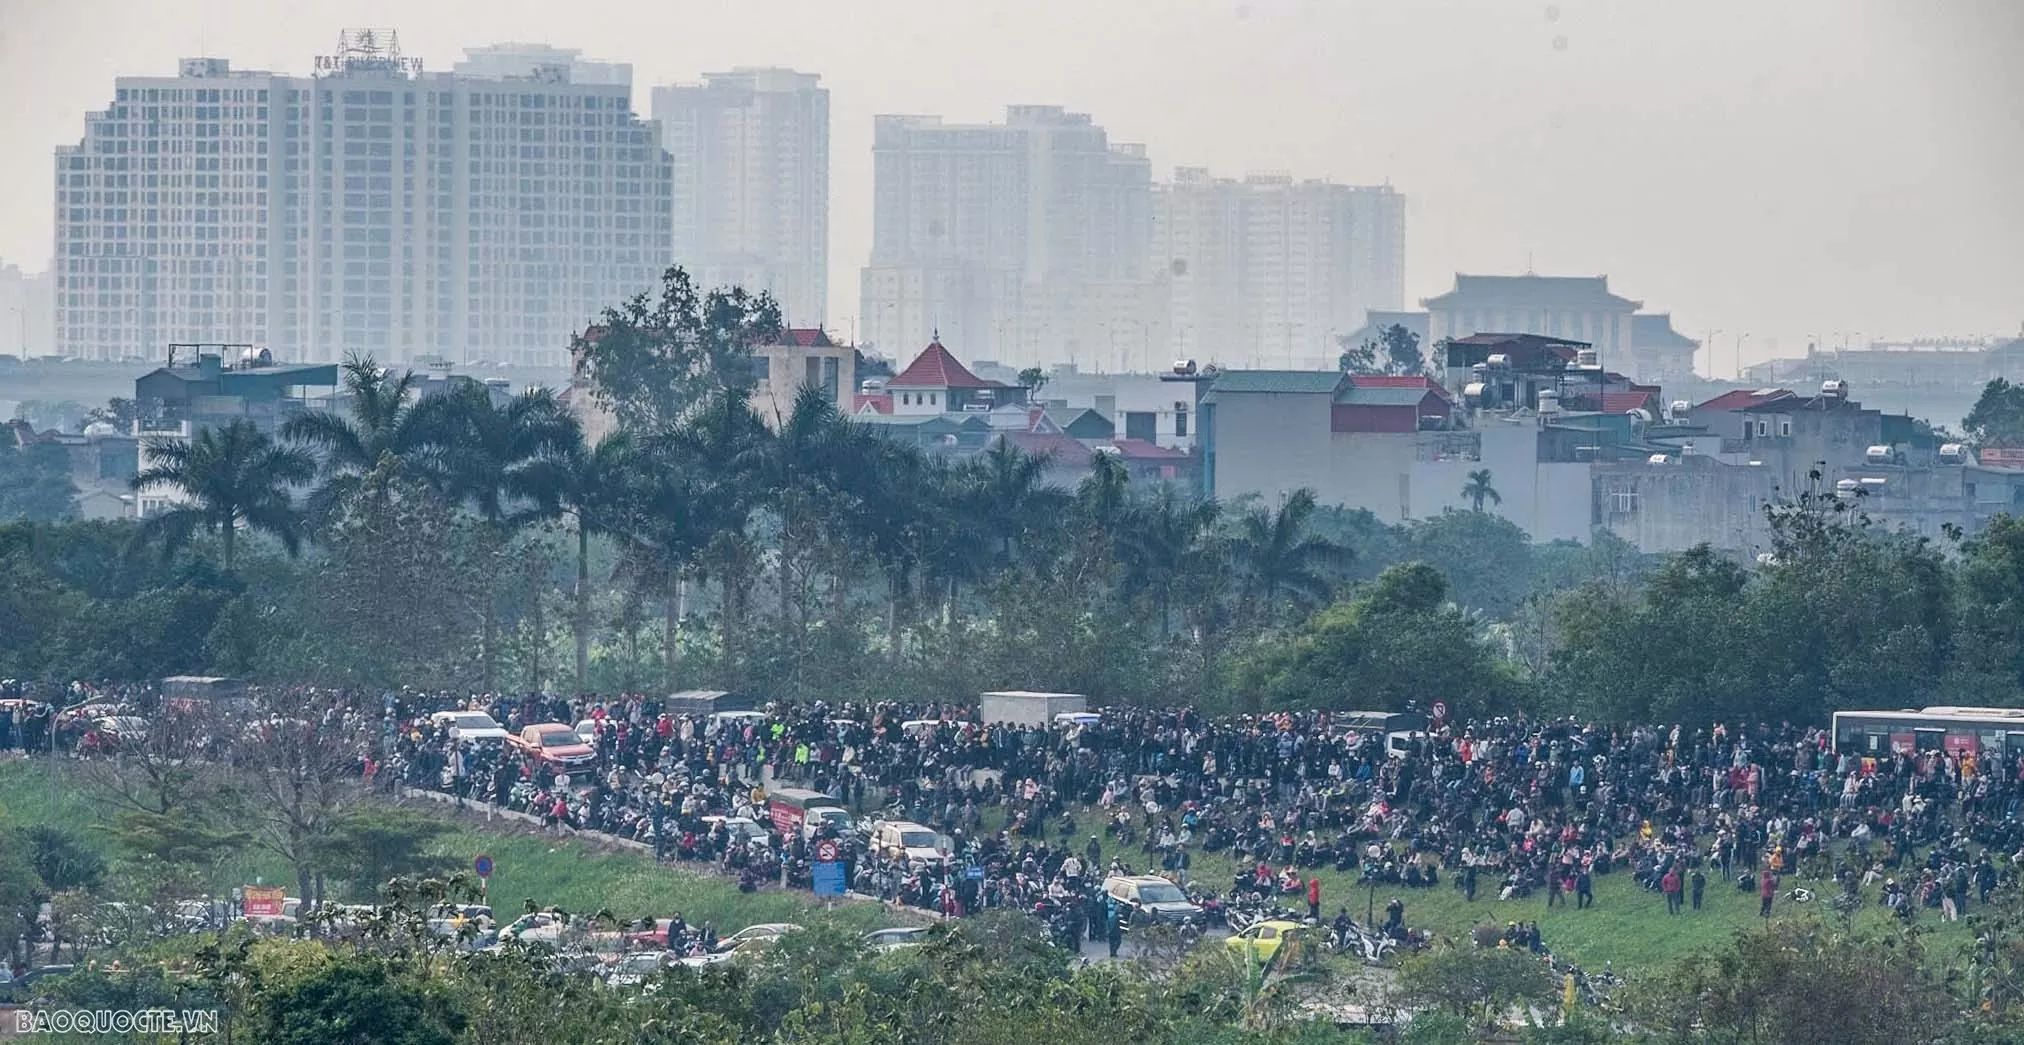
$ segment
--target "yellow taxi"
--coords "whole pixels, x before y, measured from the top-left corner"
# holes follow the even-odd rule
[[[1225,946],[1238,955],[1249,952],[1249,957],[1260,962],[1270,962],[1283,949],[1290,951],[1296,950],[1307,929],[1298,922],[1282,920],[1266,920],[1253,925],[1227,939]]]

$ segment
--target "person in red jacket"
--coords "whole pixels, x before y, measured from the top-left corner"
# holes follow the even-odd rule
[[[1779,883],[1777,875],[1767,866],[1759,878],[1760,908],[1760,917],[1767,919],[1771,916],[1774,900]]]
[[[1307,898],[1310,911],[1310,917],[1316,921],[1320,921],[1321,913],[1321,883],[1317,875],[1308,881],[1307,892]]]

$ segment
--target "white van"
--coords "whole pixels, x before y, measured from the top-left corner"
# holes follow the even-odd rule
[[[871,843],[874,848],[892,858],[937,863],[944,859],[939,837],[932,829],[916,823],[904,821],[886,821],[876,825],[871,834]]]

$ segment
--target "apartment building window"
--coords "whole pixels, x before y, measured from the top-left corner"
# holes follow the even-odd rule
[[[1781,438],[1789,438],[1792,434],[1792,421],[1788,418],[1781,418],[1779,422],[1779,434]]]
[[[1634,491],[1619,491],[1611,493],[1611,509],[1613,514],[1622,515],[1634,514],[1638,509],[1639,494]]]
[[[1768,421],[1759,418],[1755,423],[1755,432],[1758,437],[1766,437],[1768,434]]]

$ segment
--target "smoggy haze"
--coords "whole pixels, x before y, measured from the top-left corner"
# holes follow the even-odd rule
[[[915,0],[749,0],[740,4],[498,1],[478,6],[427,0],[299,3],[0,0],[0,195],[0,259],[42,270],[52,246],[52,149],[79,140],[86,112],[109,104],[116,75],[173,75],[177,58],[202,54],[304,76],[345,26],[397,28],[405,53],[445,70],[467,47],[510,40],[543,42],[634,65],[634,107],[645,115],[649,87],[747,63],[818,71],[832,94],[830,317],[839,331],[858,309],[858,271],[869,254],[872,114],[937,113],[959,120],[999,119],[1006,103],[1052,103],[1091,113],[1116,141],[1146,142],[1157,179],[1182,165],[1395,185],[1409,197],[1407,302],[1445,290],[1454,271],[1610,274],[1613,289],[1673,314],[1682,332],[1698,338],[1717,326],[1715,371],[1730,369],[1736,331],[1751,331],[1744,358],[1799,352],[1808,336],[2016,333],[2024,314],[2024,5],[1998,0],[1891,2],[1887,0],[1510,0],[1355,2],[1340,0],[1058,0],[926,2]]]

